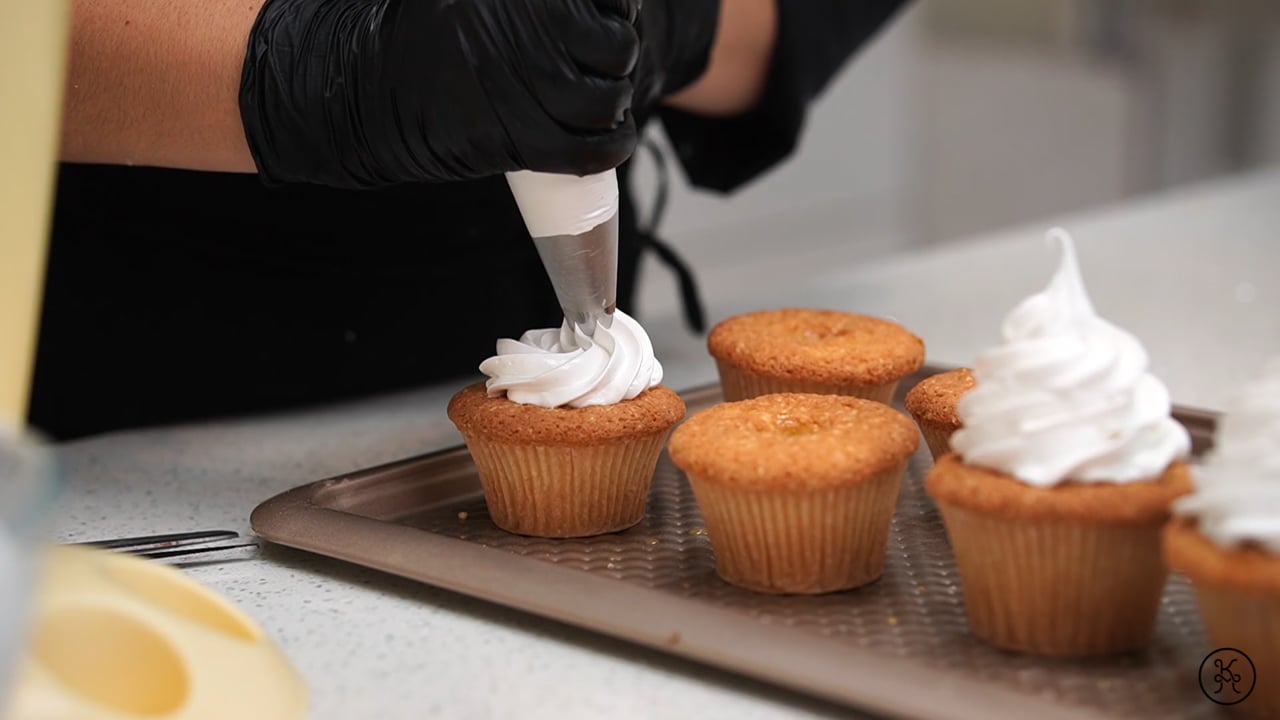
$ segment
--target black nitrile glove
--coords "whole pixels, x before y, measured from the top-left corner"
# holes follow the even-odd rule
[[[616,167],[630,156],[638,136],[630,110],[640,42],[634,26],[641,0],[267,0],[251,33],[240,88],[241,115],[249,145],[262,178],[268,183],[305,182],[353,189],[411,182],[472,179],[522,169],[583,175]]]
[[[635,106],[640,113],[646,111],[663,98],[676,93],[700,78],[707,68],[718,28],[721,0],[643,0],[638,26],[641,38],[641,54],[635,75]]]
[[[907,4],[904,0],[777,0],[777,31],[766,83],[755,107],[737,116],[710,118],[666,106],[661,112],[663,125],[692,185],[728,193],[773,167],[795,150],[812,101],[822,93],[847,60],[890,20],[899,9]]]

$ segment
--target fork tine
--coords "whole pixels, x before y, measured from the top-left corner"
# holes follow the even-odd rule
[[[141,551],[133,553],[137,556],[150,559],[159,559],[204,554],[210,554],[219,552],[252,547],[259,547],[257,542],[205,547],[184,548],[173,550]]]
[[[173,547],[239,538],[239,533],[233,531],[217,530],[215,531],[200,531],[94,541],[85,542],[76,544],[86,546],[115,550],[136,548],[140,551],[144,548],[153,548],[157,550]]]

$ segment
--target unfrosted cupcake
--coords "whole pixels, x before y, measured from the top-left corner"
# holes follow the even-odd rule
[[[671,460],[688,475],[714,549],[718,574],[728,582],[761,592],[814,594],[849,589],[876,580],[882,573],[891,521],[907,460],[917,447],[920,438],[909,418],[882,403],[844,396],[805,394],[773,394],[743,401],[724,403],[694,415],[674,432],[670,445]]]
[[[642,520],[656,463],[672,427],[685,416],[685,403],[676,393],[661,385],[662,370],[646,333],[633,319],[618,310],[609,328],[599,327],[591,338],[568,328],[529,331],[519,340],[499,340],[497,355],[480,365],[489,381],[462,389],[449,403],[448,414],[462,434],[478,469],[490,515],[499,527],[514,533],[546,537],[582,537],[624,530]]]
[[[1172,501],[1192,488],[1185,459],[1191,446],[1186,430],[1173,419],[1167,388],[1147,371],[1147,354],[1135,337],[1097,316],[1083,287],[1070,238],[1055,229],[1062,252],[1061,266],[1047,289],[1018,305],[1004,321],[1004,344],[981,354],[973,368],[978,385],[958,402],[963,427],[950,438],[954,452],[938,461],[927,479],[927,490],[940,507],[961,577],[971,629],[976,636],[998,647],[1053,656],[1088,656],[1138,649],[1150,641],[1167,573],[1160,556],[1160,535]]]
[[[1215,447],[1196,474],[1196,492],[1174,503],[1175,518],[1166,529],[1164,550],[1169,566],[1189,577],[1195,586],[1200,609],[1213,648],[1235,648],[1249,657],[1254,667],[1254,690],[1237,707],[1254,718],[1280,718],[1280,587],[1280,359],[1271,361],[1263,378],[1242,388],[1233,398],[1219,424]]]
[[[971,369],[961,368],[947,372],[933,375],[918,383],[905,396],[905,406],[919,427],[935,461],[950,451],[950,436],[962,426],[958,411],[958,401],[976,385]]]
[[[889,403],[900,380],[919,369],[925,359],[924,341],[901,326],[885,319],[839,311],[808,309],[783,309],[755,312],[733,317],[718,324],[709,335],[707,348],[716,361],[725,399],[730,401],[783,392],[847,395]]]

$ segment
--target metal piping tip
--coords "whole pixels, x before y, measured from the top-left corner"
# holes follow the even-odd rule
[[[593,334],[598,326],[611,327],[612,315],[616,308],[618,249],[618,218],[616,212],[610,219],[583,233],[575,235],[563,235],[535,238],[534,242],[567,320],[580,328],[588,335]]]

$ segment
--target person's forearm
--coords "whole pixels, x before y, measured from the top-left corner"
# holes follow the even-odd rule
[[[754,107],[764,88],[777,35],[778,0],[722,0],[718,30],[707,71],[690,86],[666,99],[666,104],[688,112],[712,116],[729,116],[742,113]]]
[[[255,170],[239,114],[238,90],[247,39],[263,0],[75,0],[65,100],[61,157],[64,161],[161,166],[204,170],[251,172]]]

